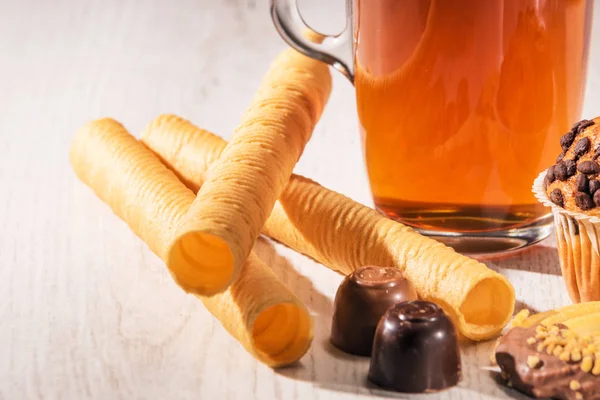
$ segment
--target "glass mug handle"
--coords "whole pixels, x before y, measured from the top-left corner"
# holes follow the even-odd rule
[[[297,0],[271,0],[271,14],[275,27],[284,40],[293,48],[305,55],[324,62],[341,72],[354,84],[354,70],[352,56],[352,8],[352,0],[346,0],[346,25],[343,31],[336,35],[323,35],[312,30],[305,22],[298,9]],[[306,32],[321,39],[321,42],[311,40],[305,36]]]

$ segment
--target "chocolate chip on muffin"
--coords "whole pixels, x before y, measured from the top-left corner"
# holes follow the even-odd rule
[[[600,189],[600,181],[594,179],[589,181],[589,191],[590,195],[594,195],[597,190]]]
[[[571,131],[569,132],[568,132],[562,136],[561,135],[560,142],[561,147],[565,152],[571,146],[575,138],[575,132]]]
[[[564,203],[564,200],[563,195],[560,189],[554,189],[550,194],[549,196],[551,201],[555,204],[559,206],[563,207]]]
[[[592,120],[588,120],[584,119],[574,124],[572,128],[571,132],[575,133],[576,135],[580,133],[585,129],[590,126],[594,125],[594,121]]]
[[[587,160],[589,161],[581,161],[577,166],[577,171],[578,171],[583,174],[596,174],[600,171],[600,167],[596,162]]]
[[[600,207],[600,191],[596,191],[593,196],[593,200],[596,206]]]
[[[568,178],[566,166],[564,164],[562,161],[555,164],[554,169],[555,178],[561,181],[565,181]]]
[[[573,151],[575,159],[578,159],[590,149],[591,142],[589,138],[585,137],[580,139],[575,143]]]
[[[586,175],[577,175],[575,182],[578,191],[583,192],[588,192],[589,188],[589,180]]]
[[[575,195],[575,202],[579,208],[580,208],[585,211],[589,210],[595,206],[594,203],[591,198],[587,193],[581,192],[576,192]]]
[[[598,159],[599,156],[600,158],[600,143],[598,144],[596,144],[593,149],[593,154],[592,159],[594,160]]]
[[[548,168],[547,171],[544,181],[545,187],[546,187],[552,183],[556,179],[554,171],[554,166],[552,166]]]
[[[564,163],[566,167],[568,177],[572,176],[576,173],[577,167],[577,165],[575,161],[573,160],[565,160]]]
[[[577,165],[575,161],[571,160],[565,160],[558,163],[554,166],[554,172],[556,179],[561,181],[565,181],[576,173],[577,169]]]

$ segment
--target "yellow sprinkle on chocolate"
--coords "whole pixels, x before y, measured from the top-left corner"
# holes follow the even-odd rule
[[[527,344],[532,345],[536,343],[538,341],[533,337],[531,337],[527,339]]]
[[[559,327],[555,325],[550,328],[549,333],[552,335],[558,335],[559,333]]]
[[[557,345],[554,349],[552,353],[555,357],[559,357],[563,352],[563,346],[559,345]]]
[[[582,356],[591,356],[594,354],[587,348],[583,348],[581,352],[582,352]]]
[[[550,343],[547,348],[546,350],[547,354],[551,355],[552,353],[553,355],[554,348],[555,350],[556,344],[554,343]]]
[[[581,389],[581,385],[579,381],[575,380],[571,380],[569,384],[569,388],[574,391],[579,391],[577,390]]]
[[[544,344],[543,343],[539,343],[541,344],[538,344],[537,348],[537,352],[542,352],[544,348]]]
[[[535,328],[536,333],[543,333],[547,332],[547,330],[545,326],[543,325],[540,325],[536,326],[536,330]]]
[[[538,334],[537,332],[535,338],[539,340],[546,339],[548,337],[548,333],[546,332],[539,332]]]
[[[576,348],[571,353],[571,359],[576,362],[579,362],[582,358],[580,350]]]
[[[587,348],[591,353],[595,353],[597,352],[597,348],[594,344],[590,344]]]
[[[598,358],[596,358],[593,369],[592,370],[592,374],[595,375],[600,375],[600,359]]]
[[[592,369],[593,365],[593,361],[591,356],[587,356],[585,357],[584,357],[582,362],[581,365],[581,370],[586,373],[590,372]]]
[[[570,352],[568,351],[563,351],[559,356],[558,358],[562,361],[568,362],[570,359]]]
[[[575,397],[578,400],[582,400],[583,398],[582,394],[580,392],[576,392]]]
[[[523,309],[515,315],[511,323],[511,327],[517,327],[522,326],[524,322],[530,315],[530,311],[526,309]]]
[[[556,344],[558,340],[557,338],[552,336],[549,336],[543,341],[544,345]]]
[[[531,368],[538,368],[540,365],[541,361],[539,357],[537,356],[528,356],[527,361],[527,365]]]

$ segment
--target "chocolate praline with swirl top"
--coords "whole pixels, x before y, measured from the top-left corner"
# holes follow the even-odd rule
[[[369,380],[378,385],[393,390],[408,393],[421,393],[438,391],[456,385],[461,379],[461,364],[457,333],[450,319],[438,305],[425,301],[412,301],[398,304],[387,311],[377,327],[368,376]]]
[[[363,356],[369,356],[371,352],[374,334],[379,320],[390,307],[402,301],[417,300],[417,293],[412,284],[395,268],[372,266],[366,266],[360,268],[345,278],[339,287],[335,297],[331,333],[331,341],[334,346],[348,353]]]

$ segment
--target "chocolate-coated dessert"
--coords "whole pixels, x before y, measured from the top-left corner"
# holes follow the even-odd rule
[[[374,341],[368,378],[373,382],[385,388],[407,393],[417,393],[437,391],[456,385],[461,380],[461,363],[456,330],[449,318],[438,305],[424,301],[414,301],[399,304],[388,310],[378,325]]]
[[[417,300],[417,294],[412,284],[404,278],[398,269],[373,266],[366,266],[360,268],[344,279],[335,296],[331,336],[331,343],[347,353],[364,356],[369,356],[371,352],[374,334],[379,320],[390,307],[400,302],[413,300]]]
[[[563,325],[556,325],[548,329],[541,324],[530,328],[515,327],[500,339],[495,355],[496,361],[500,367],[507,382],[510,386],[531,396],[539,398],[549,398],[569,400],[600,400],[600,357],[596,350],[596,339],[600,339],[592,334],[588,337],[581,337]]]

